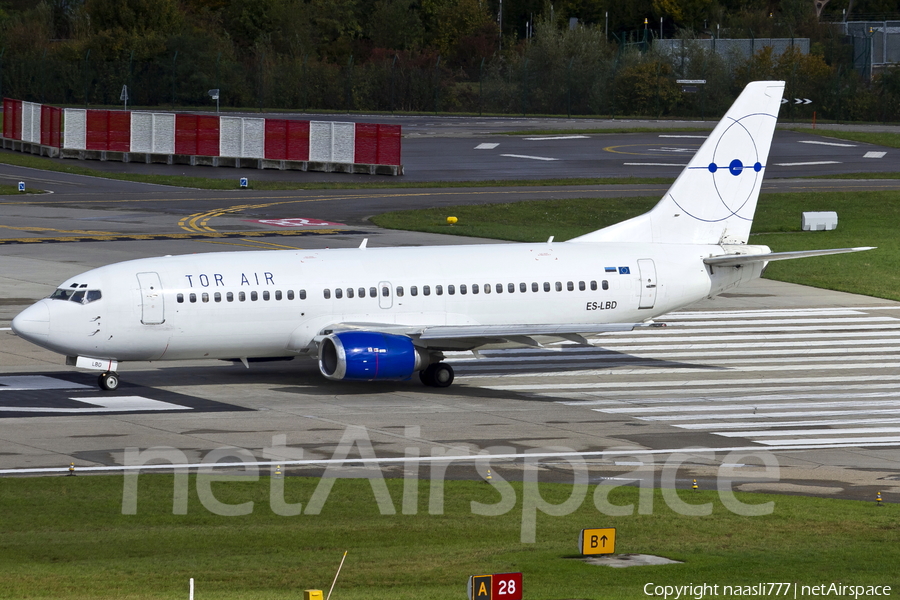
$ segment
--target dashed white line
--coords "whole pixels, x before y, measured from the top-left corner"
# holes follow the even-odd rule
[[[558,140],[581,139],[586,139],[589,137],[585,135],[571,135],[569,136],[540,137],[527,137],[522,139],[531,141],[548,140]]]
[[[496,148],[500,144],[498,143],[482,143],[478,145],[473,149],[480,150],[488,150]]]
[[[821,165],[840,164],[840,161],[817,161],[815,162],[808,162],[786,163],[775,163],[776,166],[786,167],[801,166],[812,166]]]
[[[882,158],[886,155],[886,151],[869,151],[862,157],[867,158]]]
[[[831,142],[818,141],[808,140],[804,140],[797,143],[811,144],[832,146],[843,147],[856,147],[856,144],[852,144]]]
[[[525,155],[511,154],[501,154],[500,156],[506,157],[527,159],[545,161],[555,161],[560,160],[556,158],[542,157]]]
[[[684,167],[688,165],[684,164],[680,164],[660,163],[623,163],[624,165],[629,166],[654,166],[677,167]]]

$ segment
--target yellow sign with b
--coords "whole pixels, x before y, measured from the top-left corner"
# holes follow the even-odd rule
[[[615,554],[616,528],[596,528],[594,529],[583,529],[580,534],[579,545],[582,555],[611,554]]]

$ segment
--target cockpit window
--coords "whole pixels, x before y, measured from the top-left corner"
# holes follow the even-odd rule
[[[52,299],[65,300],[69,300],[73,292],[72,290],[63,288],[59,288],[49,297]]]
[[[69,300],[80,303],[85,304],[101,299],[102,295],[100,290],[93,290],[58,288],[50,297],[50,299],[62,300],[67,301]]]

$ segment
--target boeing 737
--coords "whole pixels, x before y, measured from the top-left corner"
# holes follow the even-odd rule
[[[405,248],[360,248],[210,253],[131,260],[94,269],[67,280],[49,296],[19,313],[10,324],[19,337],[63,355],[74,367],[100,370],[99,387],[109,391],[119,386],[118,362],[199,359],[254,360],[317,357],[321,375],[330,380],[405,380],[417,373],[424,384],[446,388],[455,377],[442,352],[490,347],[536,346],[558,340],[588,344],[587,336],[653,325],[653,318],[759,278],[768,261],[865,250],[858,248],[772,253],[767,246],[747,245],[785,82],[761,81],[749,83],[658,204],[648,213],[564,242]]]

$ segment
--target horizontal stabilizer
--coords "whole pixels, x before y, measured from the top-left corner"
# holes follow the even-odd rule
[[[863,251],[874,249],[876,247],[856,247],[854,248],[832,249],[787,252],[783,252],[760,254],[732,254],[714,257],[705,258],[703,263],[713,266],[739,266],[744,264],[801,258],[847,253]]]

